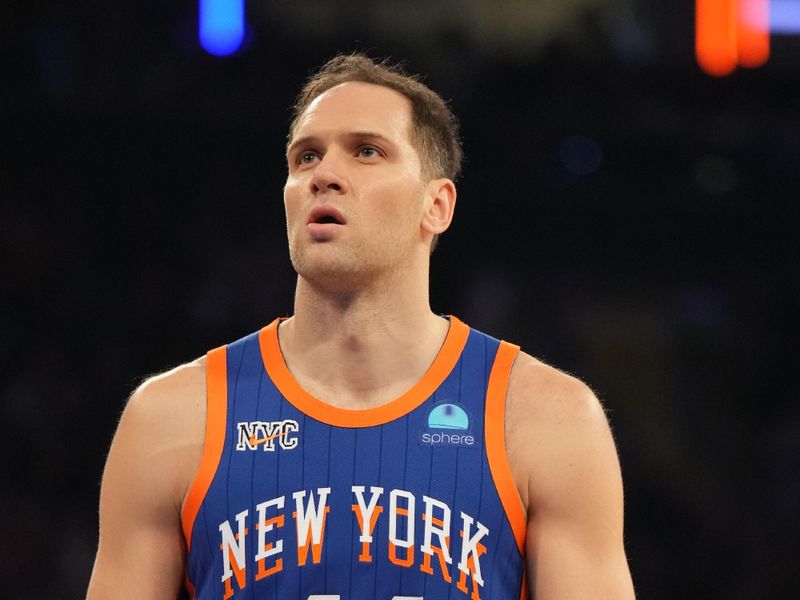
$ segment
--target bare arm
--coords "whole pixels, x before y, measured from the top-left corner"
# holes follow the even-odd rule
[[[508,399],[507,442],[512,469],[528,515],[527,558],[530,595],[538,600],[632,600],[634,593],[623,544],[623,495],[619,463],[610,430],[602,407],[592,392],[582,383],[525,355],[520,355],[512,373]]]
[[[182,581],[185,552],[180,516],[183,499],[199,464],[202,449],[205,414],[205,368],[202,359],[148,381],[134,393],[123,413],[106,463],[100,495],[100,535],[98,551],[87,595],[87,600],[160,599],[176,599]]]

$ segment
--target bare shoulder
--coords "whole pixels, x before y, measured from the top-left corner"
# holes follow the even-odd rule
[[[126,408],[126,412],[132,411],[170,420],[174,417],[189,418],[198,411],[205,412],[206,371],[205,356],[160,374],[149,377],[133,392]]]
[[[147,380],[133,393],[123,412],[107,458],[100,494],[98,551],[87,597],[92,600],[103,598],[175,598],[179,589],[185,549],[180,518],[184,498],[200,462],[204,437],[205,405],[205,360],[199,359]]]
[[[521,351],[511,372],[507,397],[506,426],[506,443],[510,464],[526,509],[534,502],[538,508],[550,501],[561,501],[562,493],[570,493],[563,487],[574,481],[580,481],[583,473],[598,466],[598,462],[617,468],[616,455],[606,415],[598,398],[584,382]]]
[[[141,463],[147,465],[150,477],[159,481],[178,510],[200,462],[205,432],[206,400],[205,356],[147,379],[132,394],[124,410],[112,448],[118,445],[122,455],[135,455]]]
[[[634,591],[625,555],[623,535],[623,489],[617,453],[603,407],[589,387],[581,381],[526,354],[520,354],[512,368],[506,402],[506,444],[511,470],[527,514],[526,550],[531,598],[561,598],[634,599]]]
[[[507,410],[510,418],[514,420],[555,422],[559,423],[584,420],[605,422],[605,414],[599,401],[588,385],[579,379],[541,361],[524,352],[520,352],[511,372],[507,402]]]

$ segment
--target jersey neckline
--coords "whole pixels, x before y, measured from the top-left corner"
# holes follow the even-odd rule
[[[264,367],[268,375],[279,391],[295,408],[317,420],[332,426],[355,428],[382,425],[403,416],[416,408],[429,398],[448,376],[460,357],[469,335],[469,327],[454,316],[449,316],[450,326],[443,344],[433,362],[421,379],[411,388],[397,398],[385,404],[370,409],[349,409],[337,407],[320,400],[302,388],[288,369],[281,351],[278,338],[278,328],[281,318],[276,319],[259,332],[259,343]]]

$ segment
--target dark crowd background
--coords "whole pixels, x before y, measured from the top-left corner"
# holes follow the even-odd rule
[[[797,204],[800,187],[800,37],[774,36],[769,64],[716,80],[700,72],[693,58],[693,4],[640,0],[300,2],[253,0],[247,4],[248,33],[244,48],[232,58],[213,58],[197,43],[195,2],[4,2],[0,7],[0,370],[0,473],[0,574],[5,599],[82,598],[96,549],[98,491],[105,455],[126,397],[146,375],[165,370],[292,312],[294,274],[288,260],[282,202],[287,111],[306,74],[338,51],[360,50],[400,60],[445,96],[461,119],[466,157],[456,219],[433,256],[432,306],[508,340],[590,383],[607,406],[618,444],[626,487],[626,544],[638,596],[643,599],[708,598],[794,598],[800,586],[800,424],[792,327],[798,312]]]

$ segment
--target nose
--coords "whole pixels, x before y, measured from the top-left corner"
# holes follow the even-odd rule
[[[336,155],[334,151],[329,151],[320,159],[315,168],[309,183],[310,190],[314,195],[327,192],[328,191],[341,194],[345,193],[347,189],[346,180],[344,176],[344,169],[341,159]]]

